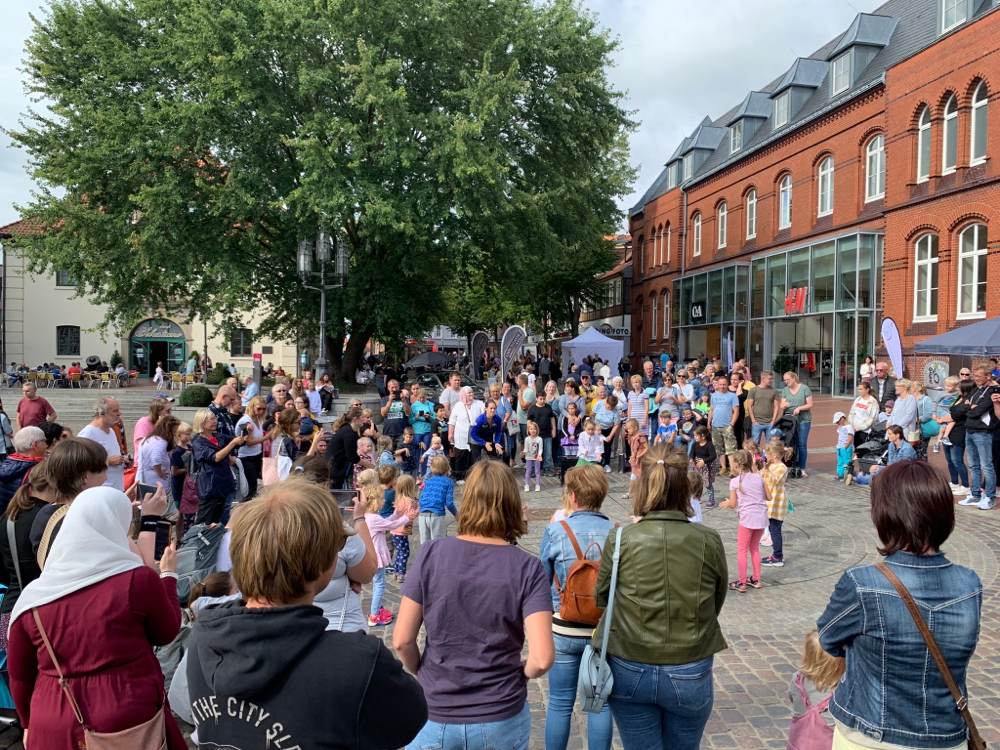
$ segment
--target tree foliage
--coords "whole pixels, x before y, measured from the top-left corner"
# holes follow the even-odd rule
[[[41,221],[43,233],[19,239],[34,271],[59,267],[78,280],[80,293],[109,305],[105,324],[121,329],[154,310],[184,316],[220,314],[233,327],[252,312],[265,316],[256,335],[315,336],[319,295],[305,290],[296,275],[296,244],[327,225],[346,241],[350,255],[349,282],[329,300],[333,369],[350,373],[370,336],[394,343],[424,333],[466,295],[485,296],[512,283],[505,270],[553,266],[550,255],[601,256],[597,244],[619,224],[615,198],[628,191],[632,177],[624,140],[634,126],[605,74],[616,43],[572,0],[219,0],[52,0],[27,43],[26,74],[29,93],[50,110],[27,112],[12,139],[28,152],[38,191],[20,211]],[[350,336],[343,361],[339,343]],[[454,283],[460,266],[470,273]]]

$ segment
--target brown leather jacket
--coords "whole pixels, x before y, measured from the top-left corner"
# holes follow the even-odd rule
[[[653,511],[637,523],[623,528],[617,586],[607,652],[630,661],[648,664],[685,664],[701,660],[727,647],[717,618],[726,596],[728,574],[725,551],[718,532],[704,525],[691,523],[682,511]],[[614,531],[605,543],[595,594],[597,605],[603,609],[607,606],[615,542]],[[604,623],[603,616],[593,639],[594,648],[601,648]]]

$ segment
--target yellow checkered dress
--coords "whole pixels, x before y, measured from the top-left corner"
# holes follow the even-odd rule
[[[787,467],[781,463],[772,463],[765,466],[762,471],[762,476],[770,492],[770,500],[768,504],[768,518],[778,520],[784,520],[788,511],[788,501],[785,488],[785,484],[788,473]]]

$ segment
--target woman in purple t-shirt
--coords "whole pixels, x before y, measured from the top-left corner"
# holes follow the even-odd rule
[[[552,604],[548,580],[540,560],[514,544],[527,530],[517,484],[510,469],[498,462],[479,462],[469,471],[458,517],[458,537],[444,537],[425,544],[404,585],[392,643],[400,659],[423,687],[429,710],[429,721],[409,746],[409,750],[432,746],[448,750],[464,748],[464,736],[470,732],[505,743],[505,747],[528,750],[531,724],[527,700],[527,680],[540,677],[550,669],[556,656],[552,634]],[[427,634],[422,655],[416,641],[422,623]],[[528,657],[523,665],[520,657],[527,633]]]

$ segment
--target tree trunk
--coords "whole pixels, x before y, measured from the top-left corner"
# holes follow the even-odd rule
[[[567,300],[568,310],[570,319],[571,337],[575,338],[579,335],[580,311],[580,302],[579,298],[569,297]]]
[[[345,349],[336,378],[344,382],[353,383],[358,365],[363,354],[367,343],[374,333],[374,327],[370,325],[361,330],[354,329]]]

